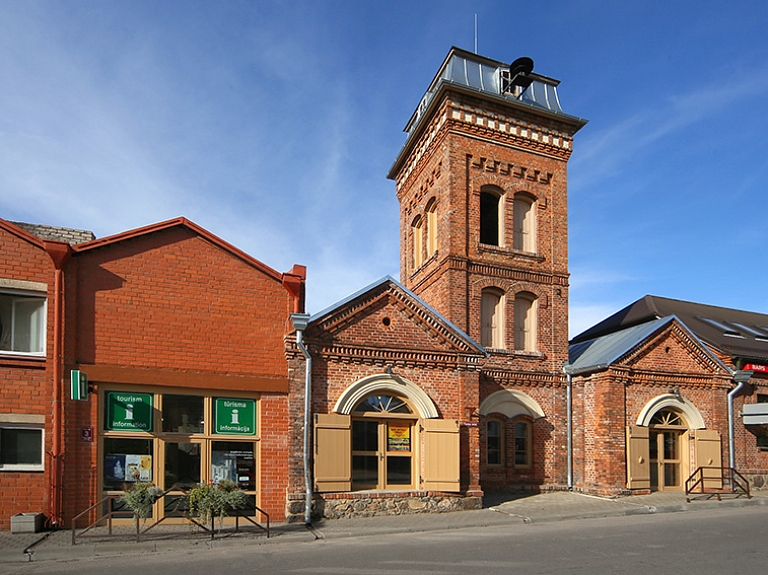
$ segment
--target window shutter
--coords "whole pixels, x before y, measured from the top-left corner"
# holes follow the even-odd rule
[[[649,428],[638,426],[628,426],[626,434],[627,470],[627,485],[629,489],[650,489],[649,438]]]
[[[722,489],[722,472],[720,468],[722,464],[721,453],[721,443],[719,431],[714,430],[698,429],[694,433],[694,439],[696,463],[697,467],[716,467],[719,469],[703,469],[703,476],[704,480],[703,485],[705,489]]]
[[[460,445],[459,424],[458,420],[432,419],[425,419],[420,422],[423,430],[423,444],[424,448],[423,457],[423,489],[430,490],[456,492],[460,491]]]
[[[351,419],[349,415],[331,414],[315,414],[315,438],[314,473],[315,491],[321,492],[351,491]]]

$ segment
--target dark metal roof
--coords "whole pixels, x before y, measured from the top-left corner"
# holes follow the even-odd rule
[[[762,363],[768,362],[768,314],[753,312],[647,295],[571,339],[571,344],[577,344],[660,318],[674,316],[702,341],[733,358]]]

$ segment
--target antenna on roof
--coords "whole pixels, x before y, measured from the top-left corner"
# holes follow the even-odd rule
[[[474,53],[477,54],[478,48],[477,26],[477,13],[475,13],[474,16]]]

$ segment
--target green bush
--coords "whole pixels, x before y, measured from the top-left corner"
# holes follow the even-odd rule
[[[222,480],[218,484],[210,483],[201,483],[192,488],[188,493],[190,513],[200,518],[201,522],[207,523],[215,517],[222,521],[231,511],[244,507],[247,501],[246,493],[230,480]]]

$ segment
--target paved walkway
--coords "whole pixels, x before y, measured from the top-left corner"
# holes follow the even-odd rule
[[[316,540],[402,532],[415,532],[503,525],[513,522],[537,523],[573,519],[675,512],[693,512],[704,509],[768,505],[768,492],[758,492],[749,500],[745,496],[723,495],[721,502],[714,496],[695,496],[689,504],[683,493],[660,492],[644,496],[605,498],[569,492],[550,492],[539,494],[490,494],[485,497],[485,509],[441,514],[421,514],[318,521],[311,530],[300,524],[280,524],[273,526],[268,539],[262,531],[250,530],[239,533],[225,532],[217,535],[215,540],[201,532],[193,533],[188,526],[159,526],[137,543],[130,527],[120,527],[120,537],[106,537],[104,532],[80,540],[73,547],[70,530],[40,533],[18,534],[0,531],[0,563],[61,560],[98,556],[135,554],[244,545],[270,545],[308,543]]]

